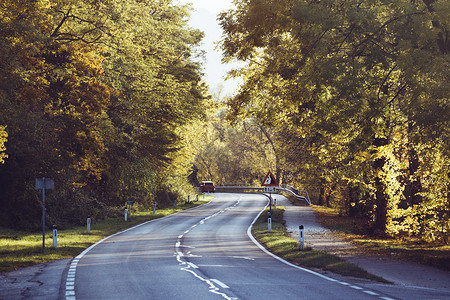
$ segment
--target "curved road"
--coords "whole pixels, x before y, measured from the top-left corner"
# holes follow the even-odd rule
[[[215,199],[208,204],[161,219],[149,222],[109,238],[89,249],[74,259],[66,276],[65,299],[269,299],[394,299],[388,296],[374,296],[367,290],[291,266],[279,261],[260,249],[251,239],[247,233],[248,228],[267,202],[267,198],[261,195],[240,194],[217,194]]]

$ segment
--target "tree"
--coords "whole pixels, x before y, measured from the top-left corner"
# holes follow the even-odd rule
[[[365,203],[367,211],[375,211],[369,216],[374,232],[386,232],[391,218],[406,185],[416,202],[426,193],[421,183],[426,178],[419,175],[422,171],[436,169],[431,165],[417,164],[427,155],[429,140],[437,136],[447,136],[448,121],[436,114],[436,110],[448,111],[448,85],[442,83],[449,79],[448,68],[439,67],[448,64],[449,58],[444,45],[446,41],[448,8],[443,1],[322,1],[267,1],[250,0],[235,2],[237,8],[223,13],[219,19],[226,34],[221,43],[225,60],[236,58],[247,62],[247,66],[236,73],[243,74],[246,80],[239,94],[229,101],[232,117],[251,114],[272,127],[288,128],[302,143],[304,150],[312,154],[309,162],[317,164],[316,171],[322,185],[320,192],[322,201],[327,202],[343,183],[353,189],[357,187],[361,198],[355,204]],[[446,191],[448,180],[443,177],[435,187]],[[409,180],[400,183],[393,173],[405,174]],[[435,202],[429,197],[427,205],[435,207]],[[395,180],[398,184],[388,184],[388,178]],[[406,161],[409,166],[408,171],[403,167]],[[449,229],[443,229],[441,236]],[[438,14],[436,7],[442,10]]]
[[[121,0],[97,1],[46,0],[32,1],[8,0],[0,5],[0,50],[1,55],[0,68],[0,123],[8,127],[7,159],[0,169],[1,203],[6,209],[17,213],[1,219],[4,225],[11,226],[15,224],[30,228],[40,222],[36,214],[39,203],[33,186],[34,178],[43,176],[54,178],[58,188],[48,196],[48,217],[60,221],[81,222],[91,208],[99,218],[107,214],[106,206],[122,206],[124,198],[141,199],[145,204],[155,200],[156,190],[161,183],[156,179],[169,169],[184,133],[180,128],[190,123],[191,119],[199,118],[206,88],[201,82],[200,65],[196,60],[194,49],[203,34],[187,27],[188,11],[186,7],[173,5],[171,1],[125,1]]]

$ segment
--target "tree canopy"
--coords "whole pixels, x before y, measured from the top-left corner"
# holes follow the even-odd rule
[[[374,232],[394,234],[405,232],[413,235],[425,232],[428,240],[444,240],[448,237],[449,203],[449,100],[449,7],[447,1],[310,1],[288,0],[278,1],[247,0],[235,2],[235,8],[221,14],[220,19],[225,34],[220,44],[225,60],[238,59],[247,63],[241,70],[235,70],[234,74],[244,76],[245,82],[238,94],[228,101],[230,119],[252,116],[274,132],[281,180],[296,182],[313,191],[318,203],[338,206],[343,213],[360,214],[366,217]]]
[[[87,215],[100,218],[107,215],[108,207],[120,206],[128,200],[138,201],[145,206],[157,200],[158,191],[169,188],[161,178],[174,164],[174,154],[183,149],[179,146],[186,132],[179,129],[202,117],[201,108],[207,99],[205,85],[201,82],[200,60],[196,48],[203,36],[202,32],[188,27],[189,7],[175,4],[169,0],[130,1],[120,0],[96,1],[48,0],[5,0],[0,6],[0,146],[2,164],[0,168],[0,198],[3,209],[1,213],[2,225],[30,228],[36,227],[40,223],[38,194],[34,189],[34,179],[43,176],[55,179],[55,190],[49,193],[47,209],[50,222],[83,223]],[[176,173],[180,182],[187,182],[188,168]],[[190,192],[188,187],[178,193]]]

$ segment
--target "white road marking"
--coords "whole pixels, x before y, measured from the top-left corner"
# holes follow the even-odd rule
[[[201,264],[203,265],[199,265],[199,267],[224,267],[224,265],[205,265]]]
[[[209,285],[209,292],[219,295],[228,300],[235,300],[236,298],[228,296],[228,295],[220,291],[220,289],[214,285],[214,283],[224,289],[230,288],[225,284],[215,279],[207,279],[196,273],[193,269],[198,269],[199,267],[194,264],[190,262],[183,261],[181,257],[202,257],[200,256],[191,254],[191,250],[184,254],[180,251],[181,241],[185,234],[189,233],[188,229],[184,234],[180,235],[176,244],[175,245],[177,261],[183,266],[181,270],[191,273],[193,276]],[[191,230],[199,225],[204,224],[208,220],[226,211],[232,207],[220,211],[203,219],[196,224],[191,226]],[[240,200],[238,200],[233,206],[237,206]],[[187,245],[182,247],[188,247]],[[195,248],[194,246],[190,248]]]
[[[355,289],[360,289],[362,290],[364,288],[359,288],[355,286],[353,286],[348,283],[337,280],[329,277],[308,269],[300,267],[289,262],[281,258],[270,252],[266,249],[255,239],[251,233],[251,230],[253,225],[259,217],[266,209],[269,204],[267,204],[260,212],[255,218],[252,223],[248,228],[247,230],[247,234],[252,241],[264,252],[269,255],[283,263],[290,266],[304,271],[326,280],[339,283],[343,285],[348,286]],[[363,292],[367,294],[375,296],[379,296],[379,294],[372,291],[366,290],[365,290],[361,292]],[[394,300],[386,297],[380,297],[380,299],[387,300]]]
[[[364,288],[360,287],[351,285],[350,288],[357,289],[357,290],[361,290]]]
[[[70,268],[75,268],[75,270],[80,259],[86,254],[93,248],[104,241],[110,238],[121,234],[134,229],[145,225],[151,223],[164,219],[172,217],[182,212],[176,212],[176,213],[160,218],[151,220],[137,225],[116,233],[104,238],[87,248],[81,253],[73,259]],[[66,300],[76,300],[75,291],[70,289],[68,292],[66,288]],[[75,278],[75,271],[72,271],[68,273],[66,280],[66,287],[68,282],[74,282]],[[177,251],[179,255],[183,255],[181,253]]]
[[[195,269],[199,269],[197,268],[199,267],[194,264],[190,262],[187,262],[188,265]]]
[[[225,284],[222,282],[216,279],[209,279],[212,281],[217,284],[221,287],[225,289],[229,289],[229,287]]]
[[[372,291],[366,290],[362,291],[367,294],[375,296],[379,295],[379,294]]]
[[[256,259],[248,257],[233,256],[231,256],[231,258],[243,259],[248,260],[252,260],[252,261]]]

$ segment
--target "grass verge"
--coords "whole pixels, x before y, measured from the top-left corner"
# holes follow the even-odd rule
[[[450,272],[450,245],[436,244],[425,243],[416,238],[405,237],[401,238],[377,237],[370,236],[364,233],[367,227],[364,222],[352,217],[345,217],[341,216],[333,209],[320,206],[313,206],[318,215],[319,221],[322,225],[338,234],[343,238],[353,243],[363,252],[370,255],[379,255],[408,260],[436,267]]]
[[[307,247],[302,251],[300,251],[300,245],[298,241],[288,236],[286,232],[283,219],[283,215],[285,208],[282,206],[277,206],[277,208],[272,210],[272,224],[271,233],[268,232],[267,217],[267,211],[263,212],[253,226],[252,231],[253,236],[265,247],[271,252],[284,259],[292,263],[303,267],[320,269],[342,275],[368,279],[387,283],[389,282],[380,277],[371,274],[355,265],[348,262],[343,259],[325,252],[313,250]]]
[[[45,238],[46,246],[45,251],[42,251],[42,232],[38,233],[32,233],[0,228],[0,272],[6,272],[41,263],[62,259],[75,257],[85,249],[103,238],[115,233],[147,221],[159,218],[209,202],[214,196],[206,196],[193,203],[180,205],[175,208],[169,208],[161,210],[157,210],[155,215],[152,211],[143,211],[133,212],[131,219],[126,222],[121,218],[113,218],[92,224],[90,234],[86,233],[86,226],[74,227],[70,229],[58,231],[58,244],[56,249],[52,248],[53,244],[52,231],[47,229]]]

